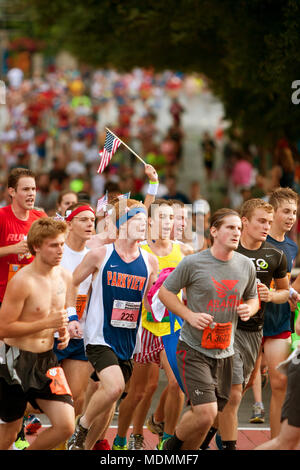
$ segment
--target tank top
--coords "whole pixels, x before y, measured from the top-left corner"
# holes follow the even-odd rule
[[[80,252],[72,250],[65,242],[64,250],[61,262],[61,266],[63,267],[72,273],[81,262],[85,256],[90,250],[86,247]],[[88,292],[92,282],[92,275],[90,275],[79,285],[78,289],[76,305],[77,314],[82,327],[84,327],[85,317],[85,311],[86,309]]]
[[[85,345],[89,344],[98,345],[105,345],[110,347],[120,359],[125,360],[132,358],[137,342],[137,336],[141,318],[142,302],[145,290],[148,282],[149,275],[148,254],[139,249],[140,254],[135,260],[129,263],[124,262],[115,249],[114,244],[110,244],[106,246],[106,255],[97,275],[92,282],[92,292],[89,300],[86,317],[84,336]]]
[[[162,269],[170,267],[176,267],[182,259],[183,257],[180,246],[180,243],[178,242],[171,241],[172,245],[172,250],[168,255],[164,256],[159,256],[155,254],[149,246],[147,242],[143,242],[140,244],[141,248],[149,253],[153,254],[158,259],[159,269],[159,274]],[[154,322],[150,315],[148,313],[143,303],[142,316],[142,326],[151,332],[156,336],[164,336],[170,334],[170,324],[167,318],[161,322]],[[179,323],[176,320],[174,328],[176,332],[180,327]],[[182,294],[179,294],[180,299]]]

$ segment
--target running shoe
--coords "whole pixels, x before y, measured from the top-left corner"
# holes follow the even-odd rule
[[[166,450],[164,446],[165,446],[165,443],[171,438],[169,437],[166,439],[161,439],[157,446],[156,445],[156,450]]]
[[[253,408],[252,416],[249,421],[251,423],[264,423],[265,421],[265,412],[263,407],[259,404],[255,404],[254,403]]]
[[[41,422],[35,415],[31,414],[29,414],[26,420],[25,429],[25,433],[29,435],[35,434],[41,427],[42,426]]]
[[[151,416],[147,419],[146,424],[147,427],[149,431],[150,431],[154,434],[156,434],[161,438],[163,434],[164,430],[164,424],[163,422],[157,423],[155,423],[153,414],[151,414]]]
[[[130,434],[129,440],[128,443],[128,450],[143,450],[144,444],[144,439],[143,435],[139,434]]]
[[[97,441],[92,450],[111,450],[111,448],[108,441],[105,439]]]
[[[128,450],[128,448],[126,444],[122,446],[120,445],[113,444],[112,449],[113,450]]]
[[[29,447],[30,444],[29,443],[25,438],[20,437],[14,442],[13,446],[13,450],[23,450]]]
[[[26,417],[24,416],[23,418],[22,425],[21,429],[18,434],[16,440],[13,445],[13,450],[22,450],[26,449],[30,445],[28,441],[26,440],[25,433]]]
[[[85,450],[85,440],[87,436],[89,430],[80,425],[79,420],[76,425],[75,430],[73,434],[69,440],[67,442],[67,450]]]

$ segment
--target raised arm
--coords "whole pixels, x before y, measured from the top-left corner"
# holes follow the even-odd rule
[[[158,175],[155,169],[152,165],[146,164],[145,167],[145,173],[149,179],[149,184],[148,191],[145,197],[144,204],[147,208],[148,209],[150,208],[151,204],[155,201],[155,197],[157,193],[159,184],[158,177]]]
[[[76,289],[89,275],[94,275],[98,270],[102,264],[106,254],[106,247],[104,246],[97,249],[91,250],[87,253],[80,264],[76,268],[73,273],[73,283]]]

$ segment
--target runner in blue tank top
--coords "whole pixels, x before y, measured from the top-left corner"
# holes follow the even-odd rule
[[[266,306],[263,331],[264,339],[263,345],[265,360],[268,370],[272,392],[270,406],[270,419],[271,437],[273,438],[279,434],[280,430],[281,409],[283,404],[286,391],[287,381],[286,376],[279,372],[275,367],[287,358],[290,352],[291,342],[291,327],[292,313],[288,302],[278,305],[269,302]],[[270,195],[269,202],[274,208],[274,218],[267,241],[283,251],[286,255],[288,266],[287,273],[291,273],[293,265],[298,249],[296,243],[289,239],[286,235],[292,228],[296,221],[298,196],[291,188],[278,188]]]
[[[99,416],[103,416],[103,423],[107,424],[107,418],[125,389],[125,384],[130,378],[132,371],[131,359],[139,339],[138,331],[140,324],[142,301],[147,292],[157,277],[158,265],[155,257],[146,253],[142,253],[138,245],[139,241],[145,238],[147,215],[146,207],[140,202],[131,199],[119,201],[114,208],[114,212],[118,237],[114,244],[91,250],[73,273],[74,286],[78,286],[85,278],[93,274],[92,289],[87,312],[84,335],[87,357],[94,368],[96,377],[101,383],[91,398],[84,413],[78,421],[75,432],[69,441],[67,446],[69,450],[86,450],[85,442],[88,436],[88,431]]]

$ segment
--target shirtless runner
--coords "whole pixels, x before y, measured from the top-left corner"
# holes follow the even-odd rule
[[[33,262],[18,272],[8,284],[0,311],[0,337],[3,341],[0,350],[0,393],[1,397],[0,410],[0,449],[6,450],[10,448],[19,430],[28,401],[34,407],[47,415],[51,425],[38,435],[27,450],[49,450],[70,436],[74,429],[74,412],[71,394],[62,370],[58,365],[56,357],[53,351],[54,332],[58,330],[61,350],[68,345],[69,337],[67,330],[68,319],[65,309],[67,290],[71,282],[71,274],[59,266],[62,256],[66,230],[66,223],[48,218],[41,218],[33,223],[28,234],[27,242],[30,252],[35,258]]]

